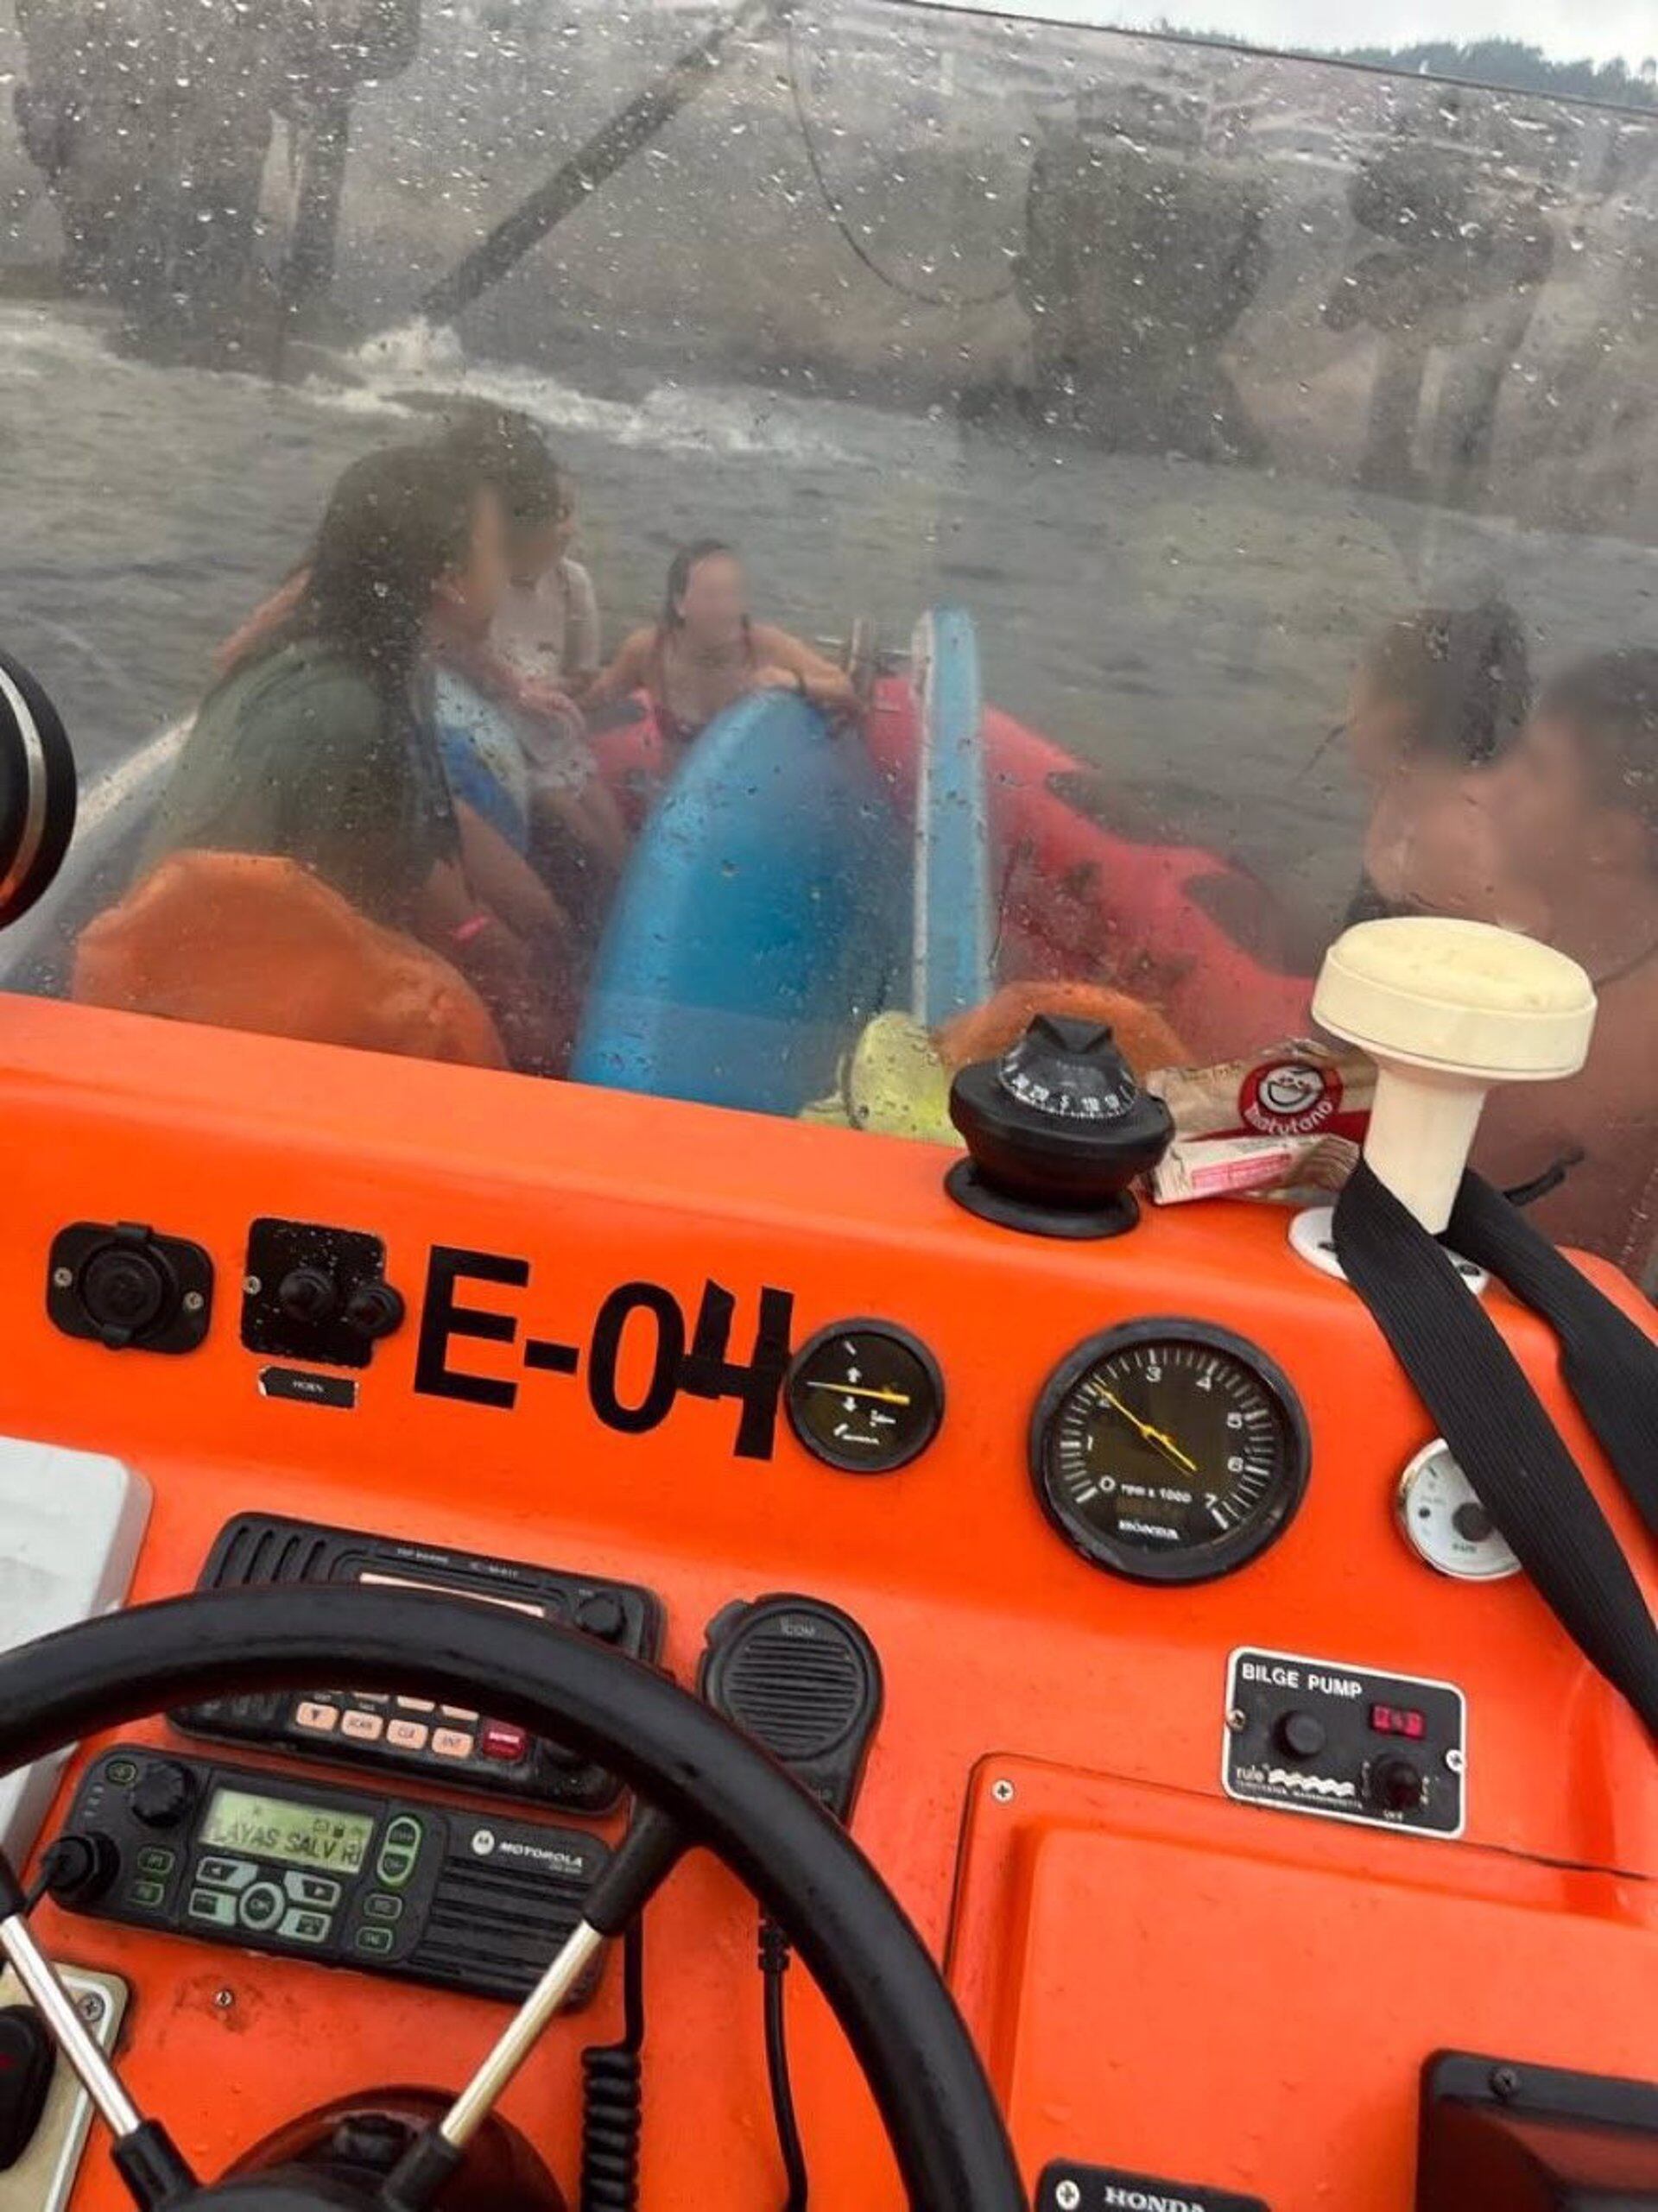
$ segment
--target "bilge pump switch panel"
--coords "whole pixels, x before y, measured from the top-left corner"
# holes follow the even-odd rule
[[[1428,1836],[1456,1836],[1465,1823],[1465,1727],[1464,1696],[1453,1684],[1280,1652],[1247,1648],[1233,1652],[1228,1665],[1222,1779],[1228,1795],[1243,1802]]]

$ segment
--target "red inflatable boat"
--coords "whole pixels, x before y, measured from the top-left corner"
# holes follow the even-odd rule
[[[997,981],[1048,978],[1108,980],[1161,1009],[1194,1059],[1207,1062],[1240,1055],[1307,1027],[1313,978],[1293,967],[1285,918],[1268,888],[1245,869],[1204,848],[1166,842],[1097,771],[995,707],[986,708],[984,726],[997,892]],[[676,764],[676,749],[664,739],[649,702],[641,697],[592,734],[601,772],[636,829]],[[913,809],[918,712],[908,678],[894,673],[876,679],[864,723],[864,740],[902,812]]]

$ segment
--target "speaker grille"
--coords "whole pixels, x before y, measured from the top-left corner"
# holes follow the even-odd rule
[[[730,1657],[723,1687],[725,1704],[731,1717],[761,1740],[781,1759],[805,1759],[821,1755],[838,1742],[860,1715],[867,1692],[865,1668],[860,1654],[843,1634],[819,1625],[810,1639],[788,1634],[785,1621],[771,1621],[739,1640]]]
[[[579,1920],[589,1884],[587,1877],[539,1869],[533,1876],[481,1861],[463,1850],[448,1855],[421,1940],[410,1955],[408,1964],[426,1978],[474,1988],[484,1983],[503,1996],[516,1999],[526,1996]],[[596,1967],[572,1996],[579,2003],[591,1989]]]
[[[298,1583],[323,1578],[320,1571],[327,1554],[339,1545],[334,1533],[311,1529],[290,1522],[269,1521],[250,1514],[233,1525],[212,1577],[212,1587],[231,1588],[259,1584]]]

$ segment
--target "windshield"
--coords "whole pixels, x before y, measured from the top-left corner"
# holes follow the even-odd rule
[[[1544,937],[1585,964],[1602,1007],[1585,1073],[1495,1103],[1478,1160],[1508,1186],[1569,1171],[1538,1218],[1642,1275],[1658,1217],[1658,110],[1641,56],[1567,67],[1511,41],[1329,59],[866,0],[714,11],[671,0],[269,0],[207,11],[180,0],[0,0],[6,458],[3,638],[60,703],[85,772],[81,831],[64,881],[0,951],[5,983],[105,1006],[949,1141],[948,1080],[1050,1006],[1111,1021],[1137,1072],[1259,1059],[1307,1031],[1319,955],[1347,921],[1389,913],[1457,913]]]

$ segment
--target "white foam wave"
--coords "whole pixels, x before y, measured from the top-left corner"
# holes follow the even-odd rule
[[[796,464],[836,465],[864,458],[870,446],[865,411],[843,403],[799,400],[759,389],[661,383],[635,401],[613,399],[580,389],[542,372],[485,361],[468,362],[452,332],[417,323],[376,337],[352,356],[352,367],[369,382],[355,389],[313,382],[307,390],[331,405],[397,408],[416,393],[426,402],[451,395],[490,401],[526,412],[551,431],[586,435],[629,449],[706,453],[718,457],[770,457]]]
[[[304,401],[335,413],[421,419],[435,401],[470,397],[522,409],[553,433],[588,436],[627,450],[775,460],[788,465],[831,468],[875,462],[891,470],[893,423],[878,411],[830,399],[809,399],[756,386],[661,382],[632,401],[587,391],[538,370],[466,357],[454,332],[417,323],[373,338],[342,361],[338,376],[320,368],[295,389]],[[31,382],[72,366],[95,368],[104,382],[197,376],[220,385],[233,382],[263,387],[252,374],[155,367],[112,351],[104,324],[31,309],[0,310],[0,374]],[[927,439],[931,431],[912,422],[908,435]]]

